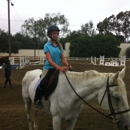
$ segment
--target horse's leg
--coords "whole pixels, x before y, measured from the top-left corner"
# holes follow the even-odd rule
[[[38,113],[38,109],[35,109],[34,114],[34,127],[33,125],[34,129],[34,130],[38,130],[37,117]]]
[[[76,122],[77,120],[77,118],[69,120],[67,120],[67,123],[66,130],[73,130]]]
[[[25,109],[27,112],[27,117],[29,125],[29,130],[33,130],[32,125],[32,120],[31,109],[31,105],[32,103],[30,98],[24,98],[25,105]]]
[[[54,116],[53,119],[53,130],[60,130],[61,126],[61,120],[58,116]]]

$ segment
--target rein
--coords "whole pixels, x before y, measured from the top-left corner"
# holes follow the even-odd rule
[[[86,104],[94,110],[96,111],[107,118],[111,119],[111,120],[113,119],[109,116],[108,116],[101,112],[96,109],[88,103],[79,95],[78,94],[73,87],[68,78],[66,74],[67,73],[64,73],[68,82],[69,83],[71,87],[74,92],[79,98],[80,99]]]
[[[107,115],[106,115],[103,113],[99,111],[92,106],[83,99],[75,90],[69,80],[66,74],[67,73],[64,73],[67,80],[71,87],[74,92],[79,98],[81,100],[90,107],[94,110],[98,112],[100,114],[111,120],[113,120],[113,118],[110,116],[114,116],[114,120],[116,122],[118,122],[119,121],[117,117],[115,116],[118,114],[126,113],[126,112],[130,111],[130,109],[119,112],[115,112],[113,107],[112,104],[110,92],[109,87],[113,87],[118,85],[117,84],[109,85],[109,76],[107,79],[107,83],[105,92],[100,103],[100,107],[101,105],[103,100],[106,93],[107,91],[108,95],[108,101],[111,114]]]
[[[103,100],[106,93],[107,91],[108,101],[108,102],[111,114],[108,115],[108,117],[113,116],[114,117],[114,121],[117,122],[120,120],[115,116],[118,114],[126,113],[126,112],[130,111],[130,109],[118,112],[115,112],[112,104],[110,91],[109,87],[113,87],[118,85],[117,84],[109,85],[109,76],[107,79],[107,83],[105,92],[100,103],[100,107],[101,105]]]

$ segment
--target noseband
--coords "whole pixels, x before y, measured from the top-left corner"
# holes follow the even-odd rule
[[[67,73],[64,73],[68,82],[69,83],[71,87],[74,92],[79,98],[80,99],[86,104],[90,107],[96,111],[100,114],[104,116],[109,119],[113,120],[113,118],[111,116],[115,117],[114,118],[114,122],[116,122],[116,124],[119,120],[116,116],[116,115],[128,112],[129,110],[130,112],[130,109],[118,112],[115,112],[115,111],[112,104],[110,90],[110,89],[108,88],[113,87],[118,85],[116,84],[109,85],[109,76],[107,79],[107,83],[105,92],[100,103],[100,107],[101,105],[106,93],[107,93],[108,97],[108,102],[110,110],[111,113],[108,115],[106,115],[96,109],[88,103],[79,95],[78,94],[73,87],[68,78],[66,74]]]

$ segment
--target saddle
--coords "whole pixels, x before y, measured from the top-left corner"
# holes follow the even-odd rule
[[[59,70],[54,70],[50,76],[48,80],[47,78],[48,81],[46,86],[45,86],[43,95],[46,101],[47,99],[48,101],[48,98],[55,89],[57,85],[58,82]]]

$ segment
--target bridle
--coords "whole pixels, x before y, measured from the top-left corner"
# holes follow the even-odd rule
[[[116,115],[128,112],[129,110],[130,112],[130,109],[128,109],[123,111],[115,112],[115,111],[112,104],[111,98],[110,89],[108,88],[113,87],[118,85],[116,84],[109,85],[109,76],[107,79],[107,83],[105,92],[100,103],[100,107],[101,105],[103,100],[106,93],[107,93],[108,99],[108,103],[111,114],[108,115],[108,117],[113,116],[114,118],[114,122],[118,122],[119,120],[116,116]]]
[[[113,87],[118,85],[116,84],[109,85],[109,77],[107,78],[107,82],[106,89],[102,98],[101,103],[100,101],[100,105],[101,107],[102,102],[104,99],[106,92],[108,97],[108,102],[110,110],[111,113],[109,115],[105,115],[105,114],[99,111],[92,106],[88,103],[79,95],[78,94],[73,87],[68,78],[66,74],[67,73],[64,73],[67,80],[75,94],[86,104],[90,107],[96,111],[100,114],[111,120],[112,120],[117,123],[119,120],[116,116],[116,115],[128,112],[130,111],[130,109],[124,110],[125,111],[115,112],[115,111],[112,104],[110,90],[110,89],[108,88]],[[110,117],[112,116],[115,118]]]

